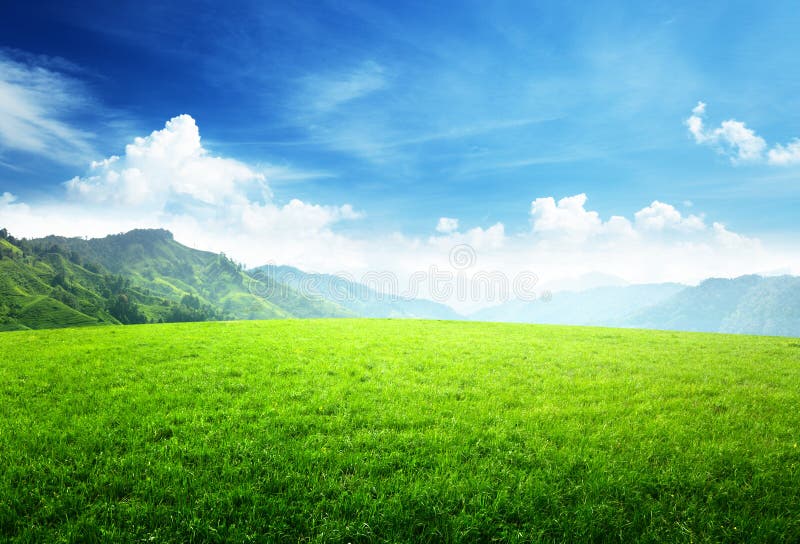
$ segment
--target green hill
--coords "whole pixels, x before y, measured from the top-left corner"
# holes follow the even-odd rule
[[[0,335],[0,541],[16,542],[799,542],[800,533],[800,344],[796,339],[728,335],[485,323],[342,319],[174,324],[11,332]]]
[[[43,328],[121,323],[110,312],[107,298],[112,295],[111,278],[85,269],[55,253],[39,255],[25,255],[22,249],[6,238],[1,238],[5,248],[13,248],[13,251],[5,251],[0,259],[0,330],[12,330],[26,328]]]
[[[79,261],[96,263],[105,270],[125,278],[140,289],[175,304],[187,301],[189,309],[206,308],[213,319],[261,319],[295,317],[346,317],[354,315],[340,306],[326,301],[301,296],[293,289],[267,278],[255,281],[238,265],[223,255],[189,248],[175,241],[171,233],[164,230],[135,230],[127,233],[89,240],[51,236],[26,242],[35,252],[55,248]]]
[[[791,276],[767,277],[750,275],[732,279],[709,279],[694,287],[689,287],[666,299],[629,317],[626,324],[630,326],[676,330],[795,336],[800,336],[800,278]]]
[[[54,237],[31,240],[17,240],[3,229],[0,236],[0,330],[34,329],[106,324],[298,317],[343,317],[352,315],[349,311],[329,302],[302,297],[292,289],[268,278],[263,281],[254,280],[237,265],[223,255],[199,251],[178,244],[167,231],[138,231],[94,240]]]

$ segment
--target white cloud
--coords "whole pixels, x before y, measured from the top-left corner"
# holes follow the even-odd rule
[[[478,227],[468,230],[465,234],[465,240],[471,245],[476,248],[496,249],[502,247],[506,241],[505,226],[499,222],[485,229]]]
[[[763,138],[758,136],[742,122],[731,120],[723,121],[719,127],[711,130],[705,128],[703,119],[705,115],[706,104],[699,101],[697,106],[692,110],[692,114],[685,122],[696,143],[714,146],[719,151],[730,156],[733,162],[757,161],[761,159],[767,146]]]
[[[168,121],[163,129],[153,132],[147,137],[138,137],[126,147],[124,157],[113,156],[101,161],[92,161],[89,176],[73,178],[65,184],[71,196],[99,203],[111,202],[123,205],[145,205],[161,207],[175,199],[185,203],[187,199],[206,204],[220,204],[227,201],[247,202],[253,196],[264,197],[268,194],[264,175],[236,160],[211,156],[201,145],[199,130],[193,117],[183,114]]]
[[[582,194],[561,198],[557,203],[553,197],[536,198],[531,204],[530,213],[533,233],[543,240],[551,239],[555,241],[583,242],[591,238],[612,236],[627,237],[636,236],[629,220],[621,216],[613,216],[606,222],[602,221],[598,212],[585,209],[587,194]]]
[[[582,194],[561,198],[557,203],[553,197],[539,198],[533,201],[531,208],[532,232],[534,241],[541,247],[546,247],[548,243],[569,241],[574,244],[606,248],[613,247],[632,247],[636,245],[656,245],[662,243],[723,243],[727,247],[758,244],[756,240],[728,231],[723,224],[715,222],[710,230],[701,215],[684,215],[672,205],[657,200],[633,214],[633,221],[621,216],[611,216],[607,221],[603,221],[598,211],[586,209],[587,196]]]
[[[431,237],[427,240],[429,246],[445,252],[454,246],[461,244],[467,244],[476,250],[485,251],[493,251],[501,248],[507,243],[507,238],[504,224],[499,222],[486,228],[478,226],[463,232],[455,230],[444,232],[440,235]]]
[[[609,236],[617,238],[635,238],[637,235],[632,224],[627,218],[620,216],[613,216],[604,224],[604,230]]]
[[[459,221],[455,218],[441,217],[438,222],[436,227],[436,231],[442,233],[451,233],[458,230],[459,225]]]
[[[569,197],[565,197],[556,202],[553,197],[536,198],[532,203],[530,211],[534,233],[545,233],[562,234],[574,238],[584,239],[596,233],[602,227],[602,223],[597,212],[585,210],[584,205],[588,199],[584,193]]]
[[[510,268],[524,265],[546,280],[599,272],[624,278],[634,283],[665,281],[691,282],[714,276],[730,277],[769,268],[773,265],[790,263],[796,267],[800,260],[789,252],[768,249],[757,239],[730,231],[722,223],[716,222],[709,227],[701,214],[684,215],[671,205],[657,200],[633,213],[632,218],[613,216],[605,221],[599,212],[586,208],[587,195],[579,194],[558,200],[548,197],[535,199],[531,207],[532,230],[530,234],[507,239],[502,262]]]
[[[225,252],[252,265],[273,261],[302,263],[315,267],[333,262],[344,262],[353,255],[346,246],[356,246],[332,231],[333,225],[342,221],[358,219],[363,215],[349,205],[331,206],[308,203],[295,198],[284,204],[274,203],[264,171],[233,159],[215,156],[203,147],[196,122],[190,115],[180,115],[167,122],[164,128],[133,140],[122,155],[91,162],[87,176],[75,177],[64,184],[65,195],[56,195],[56,200],[29,205],[15,202],[13,195],[5,193],[0,200],[0,220],[13,232],[26,236],[42,236],[53,233],[70,236],[99,236],[137,228],[163,227],[172,230],[178,240],[200,248]]]
[[[770,164],[781,165],[786,165],[796,163],[800,163],[800,139],[796,139],[784,146],[780,144],[776,144],[768,153],[768,161]]]
[[[747,249],[758,248],[760,241],[729,231],[721,222],[713,222],[712,227],[715,238],[723,247],[730,249]]]
[[[769,150],[766,141],[742,122],[732,119],[723,121],[718,128],[710,129],[705,127],[704,120],[706,109],[706,104],[699,101],[697,105],[692,111],[692,115],[684,122],[696,143],[713,147],[720,153],[728,156],[734,164],[745,162],[765,162],[772,165],[786,165],[800,162],[800,140],[796,139],[786,145],[776,144]]]
[[[41,236],[54,233],[69,236],[101,236],[137,228],[168,228],[181,243],[212,251],[221,251],[251,266],[274,262],[322,272],[349,272],[356,278],[367,271],[392,271],[403,282],[412,275],[436,265],[441,270],[453,269],[449,254],[454,247],[467,243],[475,253],[474,263],[464,273],[469,277],[480,271],[498,272],[511,279],[521,272],[534,272],[545,283],[593,272],[607,273],[633,282],[696,281],[709,276],[725,276],[797,266],[800,252],[768,250],[757,240],[732,231],[718,221],[707,225],[702,215],[684,215],[668,203],[656,201],[632,214],[605,217],[588,207],[585,193],[556,199],[551,196],[533,199],[529,209],[531,228],[509,234],[502,222],[461,231],[455,218],[439,217],[436,236],[423,237],[355,231],[344,234],[336,226],[363,216],[348,204],[332,206],[292,199],[284,203],[275,202],[268,185],[268,167],[261,169],[230,158],[216,156],[203,147],[195,120],[185,114],[169,121],[164,128],[132,141],[120,155],[92,162],[86,176],[72,178],[52,200],[26,203],[7,192],[0,194],[0,224],[16,236]],[[458,299],[455,293],[447,301],[461,308],[479,306],[485,302]]]
[[[800,272],[800,251],[765,247],[759,240],[731,231],[719,221],[707,226],[700,216],[683,216],[671,205],[656,201],[628,217],[613,216],[605,221],[599,212],[587,208],[584,194],[556,200],[552,198],[536,199],[535,211],[541,228],[508,234],[503,223],[440,234],[425,239],[396,233],[390,235],[362,233],[345,235],[334,230],[339,221],[360,217],[350,206],[325,206],[294,199],[285,204],[228,199],[219,204],[179,209],[134,208],[111,201],[96,205],[90,199],[30,204],[19,203],[12,194],[0,195],[0,223],[17,236],[38,236],[53,233],[75,236],[108,234],[140,227],[162,227],[172,230],[178,241],[203,249],[223,252],[252,266],[270,262],[291,264],[307,270],[335,273],[348,273],[357,280],[369,271],[390,271],[396,273],[402,291],[413,274],[432,269],[453,270],[449,255],[453,248],[467,243],[475,253],[470,268],[463,271],[469,278],[479,272],[499,272],[511,280],[523,271],[537,274],[542,284],[595,272],[618,276],[634,283],[666,281],[695,282],[710,276],[724,277],[788,267]],[[482,306],[487,301],[460,300],[454,291],[446,301],[464,310]],[[419,294],[426,295],[424,284]]]
[[[685,217],[672,205],[657,201],[653,201],[649,206],[640,210],[634,214],[636,228],[641,230],[650,231],[679,231],[684,232],[705,230],[706,226],[701,217],[694,215],[690,215]]]
[[[66,118],[71,114],[86,111],[90,105],[87,92],[77,80],[52,68],[53,62],[42,65],[31,63],[36,59],[15,60],[0,50],[0,150],[12,150],[37,154],[59,162],[72,163],[84,160],[93,154],[92,143],[93,134],[73,128]]]

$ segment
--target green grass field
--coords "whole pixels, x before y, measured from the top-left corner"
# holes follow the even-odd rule
[[[478,323],[374,320],[282,320],[21,331],[0,334],[0,540],[27,541],[213,542],[217,541],[336,542],[638,541],[661,542],[747,541],[800,542],[800,339]]]

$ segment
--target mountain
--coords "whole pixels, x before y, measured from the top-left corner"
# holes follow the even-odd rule
[[[749,275],[733,279],[709,279],[694,287],[671,283],[614,287],[602,287],[579,292],[557,292],[550,301],[538,300],[532,302],[512,301],[495,307],[484,309],[470,316],[473,320],[626,327],[689,331],[790,336],[800,336],[800,278],[792,276],[766,277]]]
[[[599,287],[578,292],[566,291],[554,293],[550,300],[539,299],[532,301],[513,300],[501,305],[480,310],[469,317],[474,320],[579,325],[620,326],[626,325],[629,316],[645,308],[662,302],[684,289],[684,285],[673,283]]]
[[[458,320],[459,315],[448,306],[425,300],[389,298],[367,287],[338,277],[306,273],[291,267],[264,267],[248,272],[224,255],[193,249],[176,242],[169,231],[158,229],[143,229],[97,239],[68,238],[53,236],[29,240],[17,240],[2,229],[0,234],[0,330],[83,325],[205,320],[334,317],[411,317]],[[317,286],[316,290],[304,289],[309,285]]]
[[[697,286],[687,288],[668,299],[650,308],[643,309],[630,317],[625,324],[635,327],[697,331],[756,334],[765,335],[800,336],[800,278],[791,276],[767,277],[750,275],[732,279],[709,279]]]
[[[27,241],[28,246],[35,251],[57,248],[86,262],[96,263],[104,269],[127,278],[135,285],[169,301],[179,302],[188,297],[189,306],[212,308],[217,314],[216,318],[233,319],[261,319],[295,317],[350,317],[354,315],[343,307],[326,301],[304,297],[286,285],[280,285],[268,278],[258,280],[251,277],[238,265],[224,255],[193,249],[176,242],[169,231],[158,229],[143,229],[97,239],[66,238],[53,236]]]
[[[339,276],[307,273],[293,267],[268,265],[248,271],[225,256],[183,246],[166,230],[138,230],[91,240],[53,236],[31,240],[18,240],[0,228],[0,330],[112,324],[204,320],[327,317],[371,317],[464,319],[450,307],[433,301],[393,297]],[[791,336],[800,336],[800,278],[791,276],[766,277],[752,275],[731,279],[708,279],[694,288],[672,283],[599,287],[579,292],[556,292],[550,300],[514,301],[480,311],[468,317],[473,320],[609,326]]]
[[[0,233],[0,330],[33,329],[87,325],[141,323],[149,321],[168,321],[213,319],[222,317],[212,309],[190,301],[174,301],[152,294],[148,289],[133,285],[129,279],[113,274],[96,264],[83,262],[78,254],[57,246],[35,248],[23,240],[16,240],[3,229]],[[186,307],[185,302],[189,303],[193,308]]]
[[[464,318],[449,306],[428,300],[405,298],[381,293],[363,284],[354,282],[338,276],[303,272],[295,267],[266,265],[249,271],[252,278],[272,280],[289,286],[311,297],[328,301],[342,306],[361,317],[384,318],[415,318],[455,320]]]

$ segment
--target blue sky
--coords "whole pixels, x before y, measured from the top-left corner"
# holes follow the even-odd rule
[[[59,92],[37,94],[38,121],[57,121],[59,130],[36,135],[46,146],[16,142],[7,117],[5,139],[0,139],[0,190],[29,205],[63,199],[64,181],[87,176],[90,162],[123,153],[126,143],[160,129],[175,116],[186,113],[196,121],[206,152],[240,162],[265,175],[271,203],[282,207],[294,199],[328,208],[350,204],[360,217],[330,226],[333,232],[362,240],[373,235],[431,236],[440,217],[458,218],[463,231],[502,223],[508,236],[531,231],[531,201],[587,194],[586,210],[597,211],[603,222],[615,214],[630,218],[654,201],[668,203],[685,216],[694,214],[748,236],[788,243],[798,235],[797,211],[800,200],[800,161],[770,162],[767,152],[800,136],[800,14],[796,2],[622,3],[552,2],[154,2],[6,3],[0,10],[0,60],[24,73],[12,82],[24,89],[42,69],[51,78],[40,85]],[[713,131],[725,120],[737,120],[766,143],[758,158],[738,160],[738,135]],[[690,133],[685,123],[700,100],[705,103],[704,132]]]

